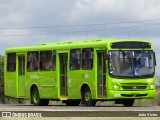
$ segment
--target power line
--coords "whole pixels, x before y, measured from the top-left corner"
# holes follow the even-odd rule
[[[95,24],[97,23],[91,24],[84,24],[70,25],[55,26],[46,26],[32,27],[34,26],[26,27],[20,27],[14,28],[10,27],[6,28],[8,27],[4,28],[1,27],[0,29],[38,29],[36,28],[40,29],[51,28],[56,28],[61,27],[59,28],[66,27],[80,27],[95,26],[110,25],[117,24],[132,23],[144,22],[159,21],[160,19],[151,19],[153,20],[148,20],[134,21],[119,22],[108,23],[104,23],[98,24],[99,23]]]
[[[17,36],[29,36],[44,35],[49,35],[56,34],[54,35],[59,34],[66,34],[75,33],[88,32],[103,31],[109,30],[120,29],[137,28],[135,27],[139,28],[137,27],[145,27],[149,26],[160,25],[160,23],[156,23],[154,24],[139,25],[131,26],[123,27],[111,28],[105,29],[107,28],[103,29],[95,29],[91,30],[77,31],[64,32],[52,33],[39,33],[31,34],[17,35],[0,35],[2,37]]]

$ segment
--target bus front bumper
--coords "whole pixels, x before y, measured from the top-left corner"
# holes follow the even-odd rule
[[[156,94],[156,90],[152,90],[140,91],[122,91],[108,90],[107,98],[110,99],[126,99],[124,98],[128,99],[127,98],[134,99],[138,98],[137,99],[143,98],[146,99],[150,99],[154,98]]]

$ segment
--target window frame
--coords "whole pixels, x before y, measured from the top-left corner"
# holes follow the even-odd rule
[[[82,70],[93,70],[94,64],[94,48],[82,48]],[[92,57],[85,59],[87,58],[84,58],[84,54],[84,50],[89,50],[90,49],[92,53],[93,54],[87,55],[85,57],[88,56],[91,56],[92,55]],[[91,63],[90,62],[91,66],[92,67],[84,67],[83,61],[84,62],[85,61],[89,61],[85,64],[88,64],[90,59]]]
[[[52,50],[46,50],[44,51],[40,51],[39,54],[39,71],[51,71],[52,69]],[[50,69],[47,69],[48,64],[47,66],[46,63],[49,63],[50,64],[48,68]],[[44,56],[44,60],[42,59],[42,55],[44,55],[43,58]],[[49,54],[50,54],[51,55],[49,55]],[[50,59],[49,57],[50,56]],[[48,58],[49,58],[49,59],[48,60]],[[43,64],[43,65],[42,66],[42,64]],[[42,69],[42,67],[43,67],[43,68]]]
[[[6,70],[7,72],[15,72],[16,71],[16,52],[13,52],[13,53],[7,53],[7,66],[6,66]],[[13,67],[13,70],[9,70],[10,66],[13,65],[12,67]],[[13,57],[13,58],[10,58],[10,56],[9,55],[11,55],[11,57]],[[11,61],[9,59],[11,59]],[[11,64],[11,65],[8,64]],[[12,60],[12,59],[14,59]],[[14,56],[14,57],[13,57]]]
[[[37,72],[39,69],[39,62],[40,58],[39,58],[40,56],[39,51],[31,51],[27,52],[27,72]],[[30,52],[31,53],[38,53],[36,55],[36,59],[37,59],[39,60],[34,61],[35,58],[32,56],[30,56],[31,57],[33,58],[29,58],[29,57]],[[29,63],[36,64],[36,66],[34,66],[38,68],[34,69],[29,70],[31,66],[33,67],[33,65],[31,65],[29,67]],[[34,59],[31,61],[29,61],[29,59]],[[37,56],[38,54],[38,58]]]
[[[56,50],[52,50],[52,59],[51,63],[52,61],[52,65],[51,69],[52,71],[56,71]],[[54,60],[55,60],[55,61],[54,62]]]
[[[81,63],[82,60],[81,59],[82,55],[81,57],[82,52],[81,48],[77,48],[75,49],[71,49],[70,52],[70,58],[69,69],[72,70],[81,70],[82,61]],[[71,66],[71,60],[74,60],[75,61],[75,65],[76,67],[75,68],[71,68],[72,64]],[[77,54],[76,55],[77,51],[79,51],[79,55],[80,53],[79,58],[79,59],[76,58]],[[74,51],[73,54],[75,54],[75,59],[72,55],[72,51]],[[78,59],[80,63],[79,64],[80,65],[76,65],[76,63],[78,63]],[[74,65],[73,64],[73,66],[74,66]],[[77,68],[77,66],[78,66],[78,67]]]

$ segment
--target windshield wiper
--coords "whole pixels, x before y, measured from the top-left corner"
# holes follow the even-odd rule
[[[136,61],[139,60],[139,59],[144,51],[143,49],[140,54],[138,56],[136,60]]]

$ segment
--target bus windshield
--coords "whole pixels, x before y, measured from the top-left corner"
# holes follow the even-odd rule
[[[143,50],[120,50],[118,51],[111,51],[109,52],[110,56],[109,63],[110,71],[109,71],[111,76],[118,77],[152,77],[154,75],[155,69],[155,60],[153,51]]]

